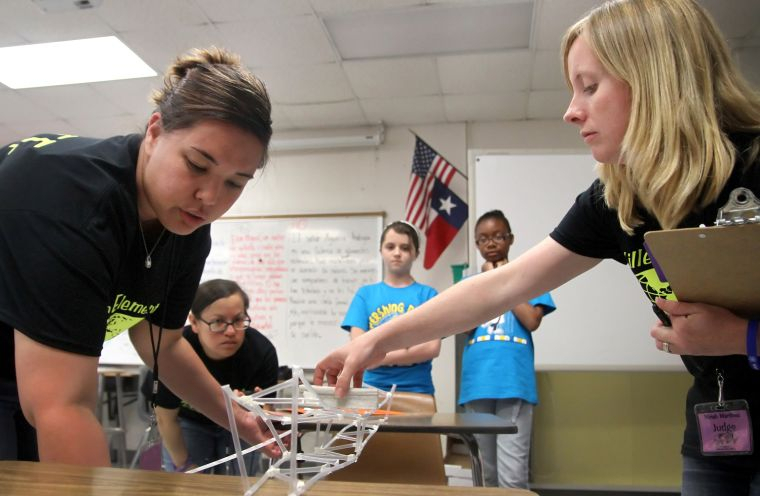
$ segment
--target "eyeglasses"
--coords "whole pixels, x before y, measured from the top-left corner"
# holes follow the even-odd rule
[[[208,325],[211,332],[218,333],[225,332],[228,326],[232,326],[235,330],[240,331],[245,330],[249,326],[251,322],[250,318],[247,316],[238,318],[233,321],[225,321],[221,319],[216,319],[211,321],[207,321],[200,318],[198,320]]]
[[[481,236],[476,239],[476,244],[480,246],[486,245],[492,241],[497,243],[501,243],[505,241],[511,237],[513,233],[499,233],[492,236],[484,236],[486,235]]]

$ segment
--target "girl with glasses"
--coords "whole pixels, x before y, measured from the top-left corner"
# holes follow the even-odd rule
[[[249,326],[250,320],[247,314],[249,298],[235,281],[216,279],[204,282],[199,286],[188,317],[190,325],[185,327],[182,334],[214,378],[221,384],[229,384],[233,390],[249,392],[269,387],[277,383],[278,359],[274,346],[263,334]],[[164,469],[168,471],[186,471],[196,466],[201,466],[235,452],[231,434],[175,395],[160,381],[155,410],[162,441]],[[220,474],[239,474],[237,463],[233,460],[207,471]],[[246,456],[247,471],[250,476],[258,471],[259,450]],[[249,445],[243,444],[243,449]]]
[[[528,488],[529,463],[533,408],[538,402],[534,361],[534,348],[531,334],[538,329],[544,316],[555,310],[555,305],[549,293],[544,293],[474,328],[468,335],[462,358],[459,403],[469,412],[494,414],[507,419],[518,427],[517,434],[476,434],[482,460],[485,486]],[[500,210],[493,210],[483,214],[476,222],[475,233],[476,244],[484,261],[481,271],[486,272],[509,263],[509,251],[514,239],[508,220]]]

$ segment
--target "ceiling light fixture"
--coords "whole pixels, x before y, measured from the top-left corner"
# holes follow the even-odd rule
[[[269,149],[273,151],[298,151],[317,150],[379,146],[384,140],[384,125],[378,125],[377,127],[368,129],[340,130],[325,129],[306,132],[276,132],[271,141]]]
[[[93,82],[156,76],[156,72],[115,36],[6,47],[0,48],[0,82],[12,89],[17,89]]]

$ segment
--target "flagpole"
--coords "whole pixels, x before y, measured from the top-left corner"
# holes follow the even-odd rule
[[[455,171],[459,174],[466,180],[469,178],[462,172],[449,160],[441,154],[430,145],[423,139],[413,131],[410,129],[408,129],[410,133],[412,133],[416,138],[420,140],[433,150],[454,168]]]

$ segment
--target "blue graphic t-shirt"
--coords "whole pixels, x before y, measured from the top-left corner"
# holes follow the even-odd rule
[[[364,286],[357,291],[350,305],[341,327],[349,332],[353,326],[367,332],[394,318],[419,306],[438,294],[434,288],[416,282],[403,288],[392,287],[383,282]],[[372,370],[367,370],[364,375],[364,382],[379,389],[388,390],[396,383],[398,391],[416,392],[430,394],[435,393],[431,377],[432,359],[418,364],[394,366],[382,366]]]
[[[510,311],[481,325],[470,333],[462,356],[462,371],[459,404],[463,404],[480,399],[495,399],[518,398],[536,405],[538,400],[534,367],[534,347],[531,334]],[[557,308],[548,292],[528,302],[533,306],[542,305],[545,316]]]

